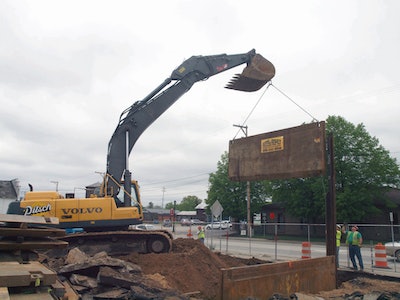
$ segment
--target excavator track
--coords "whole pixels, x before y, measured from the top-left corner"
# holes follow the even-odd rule
[[[172,248],[172,244],[173,236],[169,231],[163,230],[148,231],[136,230],[129,230],[125,231],[90,232],[70,234],[58,239],[69,243],[67,249],[59,249],[54,251],[59,252],[57,256],[62,256],[66,254],[68,250],[77,247],[89,255],[93,255],[104,250],[109,256],[122,255],[127,255],[133,253],[168,253]]]

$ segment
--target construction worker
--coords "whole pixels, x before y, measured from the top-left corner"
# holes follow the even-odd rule
[[[205,237],[205,233],[203,228],[200,226],[198,226],[198,231],[197,235],[199,240],[204,244]]]
[[[336,226],[336,267],[339,268],[339,253],[341,242],[341,234],[342,236],[341,227],[338,223]]]
[[[358,227],[357,225],[353,225],[351,229],[351,231],[347,231],[346,240],[346,244],[348,245],[349,249],[349,253],[350,259],[353,265],[353,270],[358,270],[355,257],[357,257],[361,272],[362,270],[363,272],[364,267],[360,249],[363,241],[362,236],[360,232],[358,232]]]

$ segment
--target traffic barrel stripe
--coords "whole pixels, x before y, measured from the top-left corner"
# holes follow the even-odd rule
[[[312,258],[311,257],[311,243],[309,242],[302,242],[302,254],[301,258],[304,259]]]

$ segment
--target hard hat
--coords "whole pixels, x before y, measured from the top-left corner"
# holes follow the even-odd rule
[[[198,226],[198,229],[201,230],[203,228],[200,226]]]
[[[341,225],[337,224],[336,226],[337,228],[341,228]]]

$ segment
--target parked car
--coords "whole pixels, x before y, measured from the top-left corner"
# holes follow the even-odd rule
[[[386,253],[387,257],[388,256],[394,257],[397,261],[400,261],[400,241],[391,242],[385,243]]]
[[[192,226],[193,225],[204,225],[207,223],[198,219],[192,219],[190,221]]]
[[[181,219],[180,224],[183,226],[190,226],[191,224],[190,220],[185,218],[183,219]]]
[[[212,229],[231,229],[232,227],[232,225],[230,221],[224,220],[226,221],[218,221],[211,223],[207,224],[205,227],[205,229],[209,230]]]
[[[155,226],[151,224],[140,224],[138,225],[137,226],[136,224],[135,229],[142,230],[156,230]]]
[[[170,219],[165,219],[164,221],[163,219],[163,223],[162,226],[167,227],[171,227],[172,225],[172,223]]]

